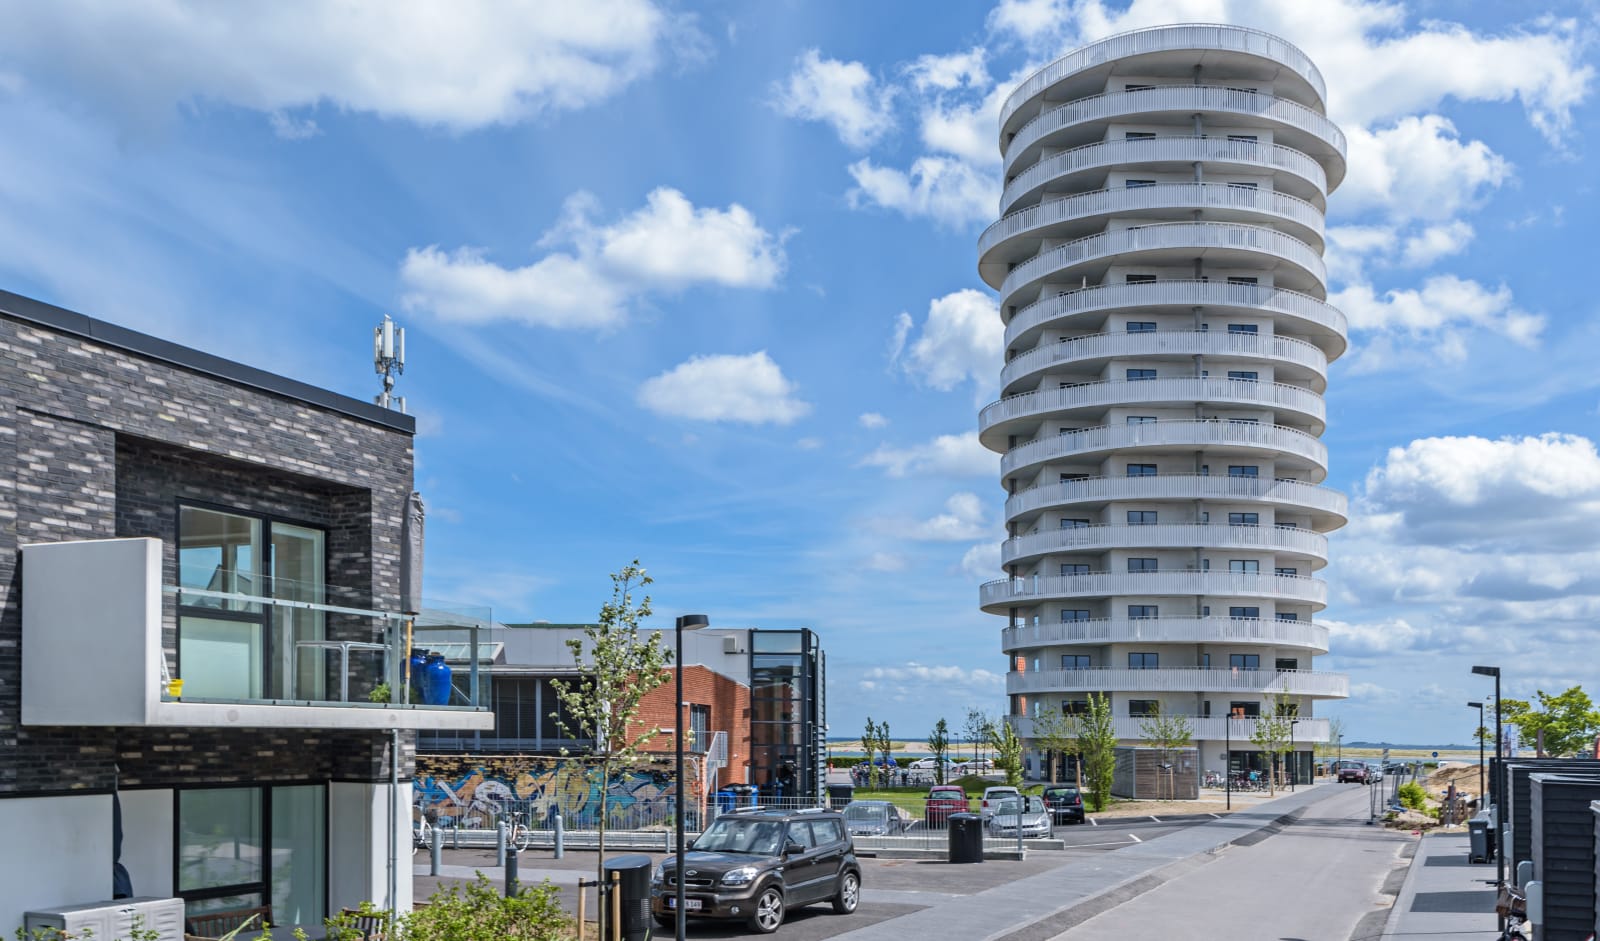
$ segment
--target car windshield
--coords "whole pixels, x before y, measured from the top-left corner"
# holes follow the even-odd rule
[[[773,855],[777,853],[784,828],[783,823],[769,820],[744,820],[725,817],[714,822],[693,844],[694,849],[704,851]]]
[[[863,822],[882,822],[886,816],[885,808],[881,805],[865,804],[857,802],[847,806],[844,811],[845,818],[850,821]]]

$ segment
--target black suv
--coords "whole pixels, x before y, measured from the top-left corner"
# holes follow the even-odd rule
[[[835,912],[848,915],[859,903],[861,871],[842,814],[821,809],[793,810],[746,808],[723,814],[705,830],[685,854],[685,911],[690,917],[745,920],[757,933],[772,933],[781,925],[787,909],[830,900]],[[658,866],[652,881],[651,911],[659,925],[674,925],[677,884],[676,857],[669,857]]]

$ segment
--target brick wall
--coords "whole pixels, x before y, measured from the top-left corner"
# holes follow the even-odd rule
[[[328,585],[351,590],[338,601],[390,608],[398,601],[400,532],[412,481],[412,435],[375,422],[0,314],[0,796],[110,789],[118,765],[123,786],[307,780],[385,781],[388,735],[381,732],[221,729],[49,728],[20,726],[21,630],[19,544],[117,536],[158,536],[164,540],[164,580],[176,581],[176,501],[192,499],[327,527]],[[410,734],[402,736],[403,775],[410,777],[414,752]],[[94,677],[63,677],[93,696]],[[330,637],[353,627],[329,621]]]
[[[690,665],[684,668],[684,702],[710,707],[710,732],[728,732],[729,767],[720,774],[722,783],[747,781],[750,755],[750,691],[748,687],[700,665]],[[676,728],[677,722],[673,707],[676,695],[675,678],[670,678],[666,683],[647,694],[641,701],[636,728]],[[659,736],[646,748],[650,751],[672,753],[675,747],[672,736]],[[687,727],[689,710],[684,708],[684,721]]]

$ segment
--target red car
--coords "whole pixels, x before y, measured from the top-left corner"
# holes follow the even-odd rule
[[[940,785],[931,788],[926,798],[925,809],[925,825],[930,828],[943,827],[951,814],[968,812],[969,808],[967,795],[961,787],[949,785]]]
[[[1363,762],[1345,760],[1339,763],[1336,772],[1336,779],[1338,783],[1370,783],[1369,769]]]

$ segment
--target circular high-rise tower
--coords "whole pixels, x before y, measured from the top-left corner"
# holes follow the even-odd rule
[[[1116,35],[1074,51],[1031,76],[1006,100],[999,122],[1005,181],[998,220],[979,239],[979,273],[998,293],[1006,340],[1000,399],[980,412],[980,441],[1000,454],[1007,534],[1000,556],[1006,577],[981,586],[981,608],[1008,618],[1002,633],[1011,719],[1025,740],[1044,713],[1081,713],[1091,693],[1107,693],[1122,743],[1140,745],[1151,713],[1188,716],[1202,771],[1261,769],[1266,760],[1249,740],[1262,715],[1292,716],[1298,778],[1309,780],[1312,744],[1328,740],[1328,721],[1313,718],[1313,702],[1348,695],[1348,677],[1314,670],[1313,659],[1328,650],[1328,631],[1314,619],[1326,602],[1327,536],[1345,522],[1346,498],[1324,486],[1327,366],[1346,349],[1345,317],[1328,303],[1323,257],[1326,197],[1345,176],[1344,137],[1325,115],[1324,79],[1303,52],[1278,37],[1239,27],[1183,24]]]

